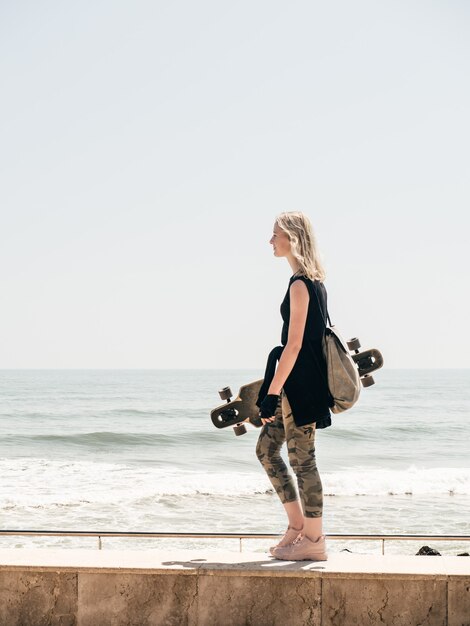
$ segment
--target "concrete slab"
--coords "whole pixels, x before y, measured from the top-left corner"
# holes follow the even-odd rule
[[[0,624],[7,626],[46,626],[75,626],[78,608],[77,595],[77,573],[59,572],[5,571],[0,568]]]
[[[165,575],[160,574],[109,572],[105,570],[101,573],[81,572],[78,577],[78,626],[155,626],[159,625],[172,626],[187,626],[200,623],[197,616],[199,601],[197,576],[185,576],[180,572],[166,572]]]
[[[177,571],[188,574],[215,572],[259,573],[274,576],[288,573],[291,577],[294,573],[326,576],[336,574],[344,574],[428,576],[463,576],[470,575],[470,557],[443,557],[384,555],[360,555],[345,553],[331,553],[327,562],[315,562],[307,561],[293,562],[274,559],[271,555],[259,553],[200,550],[158,550],[138,551],[124,550],[48,549],[16,549],[0,549],[0,570],[17,568],[33,570],[37,568],[70,571],[84,570],[89,571],[114,570],[119,572],[140,570],[154,572]]]
[[[375,577],[370,577],[359,580],[350,577],[344,578],[330,578],[322,580],[322,626],[369,625],[383,624],[397,626],[425,625],[430,626],[445,626],[447,622],[447,598],[446,581],[430,578],[411,580],[407,579]]]
[[[224,626],[315,626],[321,624],[321,579],[293,577],[289,579],[279,577],[261,576],[241,576],[232,571],[229,575],[199,576],[197,624],[201,626],[217,625]]]
[[[165,552],[153,550],[145,551],[118,550],[56,549],[0,549],[0,570],[17,568],[29,570],[39,569],[44,570],[83,571],[98,571],[106,570],[120,572],[140,570],[140,571],[159,572],[179,570],[186,574],[196,574],[199,564],[199,560],[192,564],[192,560],[198,556],[191,551],[180,551],[176,550]],[[186,565],[178,565],[182,561]]]
[[[462,578],[451,577],[448,581],[448,626],[470,626],[470,577]]]

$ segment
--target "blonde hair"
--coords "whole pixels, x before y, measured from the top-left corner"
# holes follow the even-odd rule
[[[300,212],[282,212],[276,219],[276,224],[288,235],[291,246],[291,251],[294,257],[298,262],[300,266],[299,272],[312,280],[324,281],[326,276],[325,272],[317,246],[316,240],[311,223],[307,216]]]

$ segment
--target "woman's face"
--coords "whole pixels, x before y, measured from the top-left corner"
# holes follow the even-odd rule
[[[281,229],[276,223],[273,230],[273,235],[269,243],[273,246],[273,251],[275,256],[280,257],[284,257],[289,253],[291,248],[289,238],[286,232]]]

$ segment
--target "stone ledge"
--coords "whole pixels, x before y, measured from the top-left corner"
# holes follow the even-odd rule
[[[162,551],[3,549],[0,553],[0,626],[246,626],[337,626],[386,624],[390,626],[470,626],[470,559],[463,557],[430,557],[363,555],[333,552],[325,563],[279,561],[263,553],[240,553],[203,550]]]

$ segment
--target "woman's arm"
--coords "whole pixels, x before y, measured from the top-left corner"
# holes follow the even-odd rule
[[[301,280],[295,280],[290,287],[290,314],[288,340],[282,354],[274,377],[268,390],[268,394],[272,394],[279,395],[285,382],[293,368],[302,345],[309,303],[309,294],[306,284]]]

